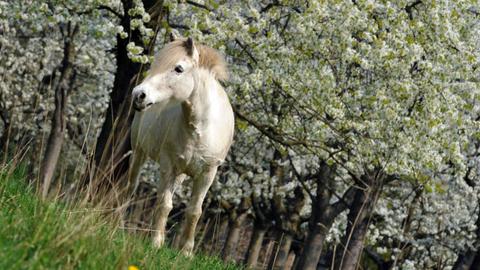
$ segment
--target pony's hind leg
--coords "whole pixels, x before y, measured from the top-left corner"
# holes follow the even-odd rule
[[[180,249],[185,255],[191,255],[194,245],[194,241],[196,226],[200,217],[202,213],[202,204],[209,189],[215,177],[217,170],[217,166],[210,168],[205,172],[198,176],[193,179],[193,186],[191,199],[185,211],[185,215],[181,230],[179,235],[177,235],[176,243],[176,247]]]
[[[172,209],[173,205],[173,201],[172,200],[175,189],[184,180],[186,176],[185,174],[176,175],[175,179],[172,179],[171,174],[165,173],[161,177],[157,193],[157,208],[155,230],[153,241],[155,247],[160,247],[164,245],[166,237],[166,226],[169,214]]]

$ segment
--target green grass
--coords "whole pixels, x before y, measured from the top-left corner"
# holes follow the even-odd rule
[[[131,264],[141,269],[239,269],[234,265],[226,265],[217,258],[202,256],[187,258],[172,249],[164,248],[159,250],[151,247],[149,241],[115,228],[107,218],[95,211],[67,206],[58,202],[44,202],[38,199],[31,187],[25,184],[25,178],[21,171],[17,171],[7,177],[4,173],[0,173],[0,269],[127,269]]]

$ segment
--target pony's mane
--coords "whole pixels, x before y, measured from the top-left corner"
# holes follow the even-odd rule
[[[200,44],[195,44],[196,47],[199,53],[199,67],[209,70],[217,80],[224,81],[228,79],[228,75],[227,66],[223,56],[216,50],[207,46]],[[158,54],[151,68],[153,72],[165,70],[172,67],[179,59],[187,54],[187,50],[185,46],[185,39],[178,39],[176,40],[165,45],[165,46]]]

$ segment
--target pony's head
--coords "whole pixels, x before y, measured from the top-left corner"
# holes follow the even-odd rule
[[[195,88],[197,83],[197,68],[203,68],[209,70],[217,80],[225,80],[227,76],[226,66],[222,56],[213,49],[202,45],[197,46],[191,38],[177,38],[171,34],[171,42],[166,45],[158,54],[152,66],[143,82],[134,88],[132,94],[134,108],[138,110],[143,110],[156,103],[175,101],[181,102],[187,100],[190,96]]]

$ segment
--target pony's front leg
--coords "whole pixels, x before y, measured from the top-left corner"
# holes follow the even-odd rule
[[[180,248],[181,252],[188,256],[191,255],[194,245],[195,230],[199,219],[202,213],[202,204],[209,189],[215,177],[217,171],[217,167],[215,166],[198,176],[193,179],[193,183],[192,196],[191,200],[185,211],[184,224],[183,222],[182,228],[179,235],[177,235],[176,243],[176,247]]]
[[[175,179],[172,179],[171,175],[168,174],[161,177],[157,193],[158,200],[157,201],[158,206],[157,208],[155,230],[153,241],[154,247],[161,247],[164,245],[166,237],[166,226],[169,214],[172,209],[173,205],[172,200],[176,185],[177,187],[185,179],[186,175],[182,174],[178,175]]]
[[[117,210],[121,217],[121,227],[125,227],[128,222],[127,217],[127,206],[131,205],[133,196],[138,185],[138,177],[142,167],[147,157],[139,150],[135,150],[130,157],[130,165],[127,176],[127,185],[117,193],[118,195],[118,206],[119,206]],[[137,222],[133,219],[133,223]]]
[[[134,151],[130,157],[130,166],[128,172],[127,186],[123,192],[124,195],[123,198],[125,201],[121,202],[123,203],[130,200],[134,193],[138,185],[138,177],[140,173],[142,167],[146,159],[146,155],[139,150],[134,150]]]

